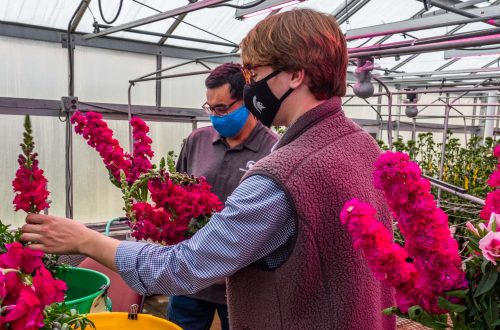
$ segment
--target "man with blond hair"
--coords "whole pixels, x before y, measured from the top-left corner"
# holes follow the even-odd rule
[[[381,310],[393,304],[392,292],[380,284],[372,275],[361,253],[354,250],[348,233],[339,220],[340,210],[346,201],[356,197],[375,205],[380,220],[390,229],[390,215],[382,195],[373,188],[372,177],[373,163],[379,155],[379,150],[374,140],[342,112],[340,98],[346,91],[347,48],[343,35],[333,17],[307,9],[298,9],[268,17],[253,28],[240,44],[246,84],[244,94],[244,105],[265,125],[283,125],[289,128],[270,155],[257,162],[246,174],[219,214],[214,215],[210,223],[189,240],[170,247],[131,242],[120,242],[98,234],[75,222],[60,218],[32,215],[27,217],[23,238],[37,243],[32,247],[54,253],[79,253],[87,255],[110,267],[118,270],[127,283],[142,293],[184,294],[197,291],[227,276],[229,319],[231,329],[335,329],[342,330],[395,329],[394,317],[382,315]]]

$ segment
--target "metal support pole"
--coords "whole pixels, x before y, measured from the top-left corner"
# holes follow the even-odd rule
[[[156,80],[156,90],[155,88],[156,94],[156,106],[157,106],[159,110],[161,106],[161,93],[162,81],[163,80],[160,79]],[[162,69],[162,56],[158,55],[156,57],[156,70],[159,71]],[[158,72],[156,75],[156,77],[160,77],[161,75],[162,74]]]
[[[388,122],[387,126],[388,136],[388,146],[391,151],[393,146],[392,131],[392,94],[386,84],[379,79],[375,77],[372,78],[379,83],[386,91],[386,94],[385,94],[388,98]]]
[[[412,135],[411,140],[416,141],[416,118],[412,118]]]
[[[445,107],[445,115],[443,133],[442,143],[442,147],[441,152],[442,152],[440,164],[439,176],[439,180],[442,181],[443,177],[444,169],[445,154],[446,150],[447,132],[448,128],[449,116],[451,109],[451,108],[449,101]],[[438,188],[437,205],[439,208],[440,204],[441,192],[441,188]]]
[[[67,218],[73,218],[73,166],[72,143],[72,125],[70,121],[71,115],[72,115],[70,110],[68,110],[65,119],[66,123],[65,132],[66,137],[65,142],[65,185],[66,199],[65,212]],[[68,24],[66,33],[68,50],[68,96],[74,96],[74,47],[71,33],[77,26],[85,10],[88,7],[90,0],[82,0],[73,14]]]
[[[131,121],[132,117],[131,102],[131,90],[134,85],[134,83],[132,82],[130,82],[128,90],[128,109],[127,107],[128,113],[128,117],[129,137],[129,151],[130,155],[133,155],[133,139]]]
[[[168,75],[164,76],[148,78],[139,79],[131,80],[130,83],[134,83],[144,81],[149,81],[153,80],[175,78],[189,76],[204,74],[207,74],[211,72],[211,70],[204,70],[202,71],[197,71],[185,73]]]
[[[398,105],[397,110],[396,129],[396,135],[395,133],[396,141],[399,137],[400,125],[400,121],[402,108],[401,103],[402,105],[402,94],[400,94],[397,96],[398,100]],[[398,89],[399,91],[399,88]]]
[[[473,101],[474,105],[472,111],[473,109],[473,116],[471,125],[474,126],[475,126],[475,120],[474,116],[476,116],[477,108],[477,97],[474,97]]]
[[[377,137],[378,139],[382,140],[383,136],[383,120],[381,116],[382,106],[381,104],[382,100],[382,95],[379,95],[377,99],[378,104],[377,107],[376,119],[379,120],[380,117],[380,122],[379,131]],[[382,86],[380,85],[378,85],[378,93],[381,94],[382,92]]]
[[[462,16],[475,19],[476,18],[480,18],[481,16],[469,12],[446,4],[436,0],[432,0],[431,3],[435,6],[441,9],[458,14]],[[490,23],[491,25],[498,26],[496,23]],[[417,1],[421,1],[423,0],[419,0]]]
[[[488,137],[493,137],[494,125],[495,120],[492,118],[489,119],[485,119],[484,125],[485,129],[484,127],[483,141],[486,141],[487,136]],[[491,91],[489,92],[488,93],[488,97],[487,102],[490,103],[496,102],[498,98],[496,93],[495,91]],[[495,115],[496,106],[489,105],[486,109],[486,114],[487,116],[491,116]]]

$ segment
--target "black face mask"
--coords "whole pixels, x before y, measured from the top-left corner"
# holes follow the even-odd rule
[[[274,71],[262,80],[244,86],[243,95],[244,103],[247,108],[257,119],[261,121],[263,125],[270,127],[283,101],[293,90],[291,87],[279,100],[271,91],[267,83],[268,80],[280,73],[280,71]]]

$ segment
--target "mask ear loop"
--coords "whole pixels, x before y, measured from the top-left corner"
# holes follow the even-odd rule
[[[267,83],[268,79],[269,80],[280,73],[281,71],[282,70],[277,70],[275,71],[274,71],[262,79],[258,81],[253,82],[250,84],[249,84],[250,86],[258,84]]]
[[[293,88],[289,88],[289,90],[278,100],[281,102],[283,102],[284,99],[291,94],[294,90]]]

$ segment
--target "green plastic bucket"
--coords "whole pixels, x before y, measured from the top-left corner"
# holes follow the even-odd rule
[[[71,309],[75,309],[80,313],[87,313],[111,311],[112,307],[111,301],[107,295],[107,290],[110,284],[110,280],[106,275],[96,271],[88,269],[75,267],[70,267],[68,268],[59,268],[56,273],[57,278],[66,282],[68,288],[64,302],[67,307]]]

